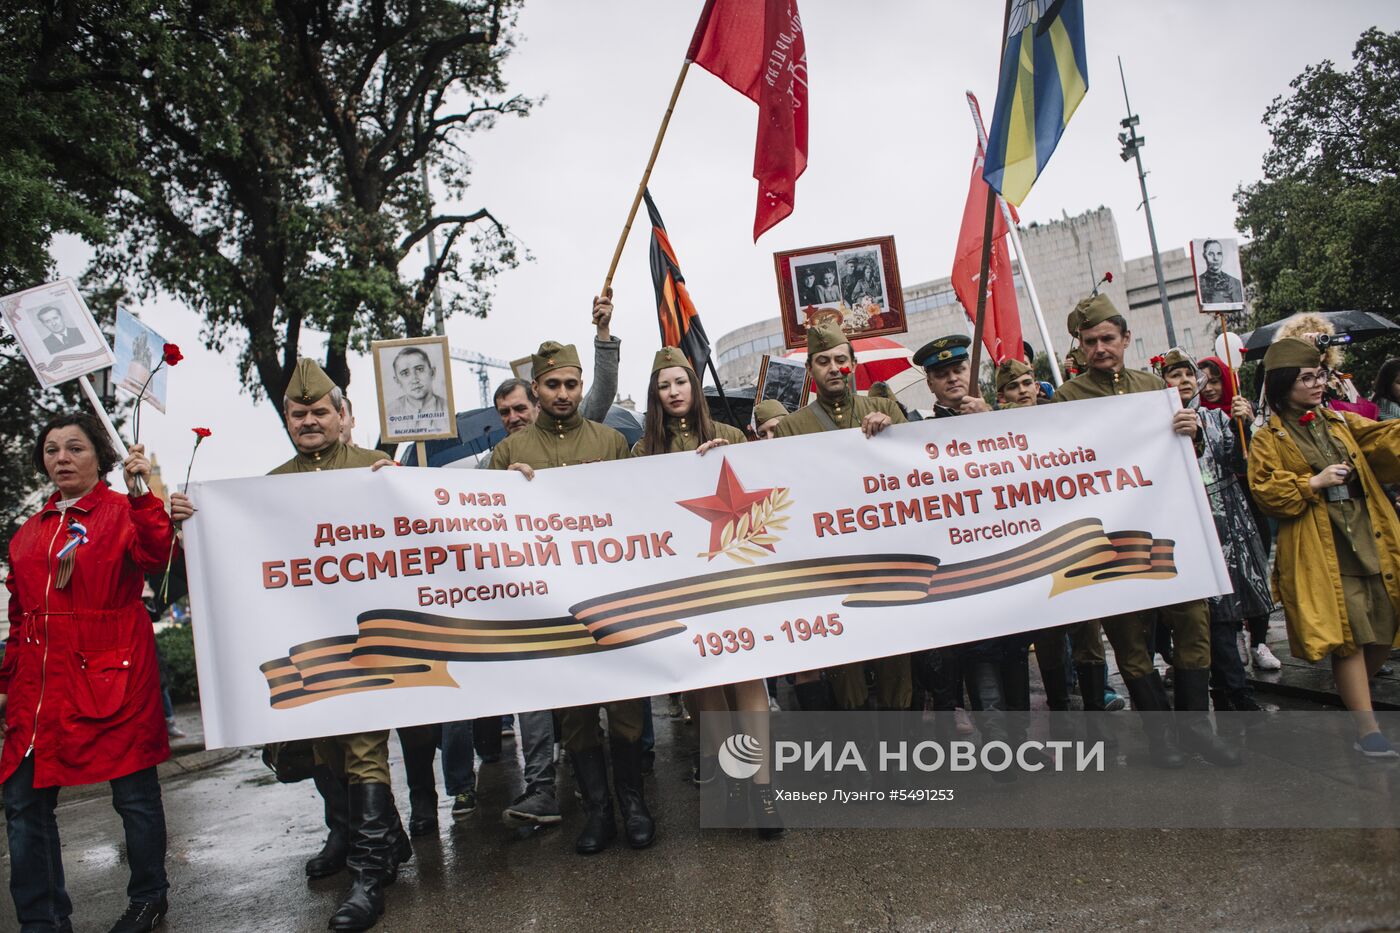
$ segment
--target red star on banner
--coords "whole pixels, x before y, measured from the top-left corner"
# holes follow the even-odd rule
[[[752,491],[745,490],[725,458],[723,461],[715,494],[701,498],[678,501],[678,505],[711,522],[710,553],[722,550],[721,538],[724,528],[730,523],[749,513],[754,503],[766,499],[774,490],[770,488]],[[772,545],[762,545],[769,550],[773,551]]]

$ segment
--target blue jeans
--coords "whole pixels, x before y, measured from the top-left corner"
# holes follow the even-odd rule
[[[518,714],[517,740],[524,757],[523,776],[527,794],[542,788],[554,789],[555,771],[553,757],[554,733],[552,711],[545,710]],[[472,720],[442,723],[442,762],[445,790],[450,797],[475,789],[475,757]]]
[[[30,754],[2,787],[11,865],[10,890],[22,932],[60,929],[73,910],[65,885],[58,829],[54,813],[59,787],[33,788],[34,764]],[[131,875],[127,888],[128,900],[139,903],[152,903],[164,898],[169,887],[165,870],[166,828],[156,767],[151,767],[111,781],[113,807],[122,819]]]

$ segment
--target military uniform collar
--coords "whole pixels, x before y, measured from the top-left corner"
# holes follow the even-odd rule
[[[675,417],[668,415],[665,418],[665,429],[668,437],[680,437],[688,439],[697,432],[696,419],[688,417]]]
[[[1105,372],[1099,369],[1091,367],[1088,372],[1090,379],[1111,390],[1124,384],[1126,377],[1126,367],[1113,372]]]
[[[838,422],[852,411],[854,403],[854,396],[849,387],[841,396],[831,401],[819,393],[816,401]]]
[[[567,418],[560,419],[542,410],[537,417],[535,423],[536,427],[545,432],[560,438],[577,429],[584,420],[577,409]]]
[[[317,452],[307,453],[297,450],[297,460],[313,469],[319,469],[331,462],[344,445],[337,439],[331,445]]]

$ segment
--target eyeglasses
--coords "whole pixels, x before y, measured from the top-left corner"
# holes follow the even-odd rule
[[[1330,370],[1323,368],[1314,373],[1300,375],[1297,380],[1298,384],[1306,388],[1314,388],[1318,386],[1325,386],[1328,382],[1332,374]]]

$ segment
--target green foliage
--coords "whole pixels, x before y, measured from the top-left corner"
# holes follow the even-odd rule
[[[1276,98],[1262,120],[1271,129],[1272,145],[1264,160],[1265,179],[1236,191],[1237,229],[1252,238],[1242,256],[1257,326],[1300,312],[1357,308],[1376,311],[1395,320],[1400,312],[1400,143],[1400,34],[1369,29],[1357,40],[1351,71],[1339,71],[1330,60],[1309,67],[1290,83],[1292,94]],[[1400,352],[1400,340],[1388,339],[1353,345],[1347,355],[1359,391],[1367,392],[1382,361]]]
[[[280,398],[295,362],[303,326],[329,333],[325,367],[336,383],[349,385],[347,353],[379,338],[422,334],[430,294],[441,279],[455,282],[446,311],[484,314],[493,275],[519,261],[518,246],[487,209],[427,216],[423,167],[437,177],[435,200],[452,204],[466,199],[470,173],[464,142],[505,115],[525,116],[533,101],[508,93],[499,69],[513,46],[513,22],[520,0],[115,0],[98,8],[72,0],[26,1],[64,14],[36,16],[30,49],[18,49],[14,61],[39,58],[28,77],[29,93],[48,94],[58,103],[95,96],[107,109],[110,131],[100,136],[63,133],[47,149],[59,183],[98,178],[108,194],[99,213],[113,236],[99,245],[94,280],[124,284],[137,296],[171,293],[202,316],[210,348],[240,350],[244,383],[256,395]],[[430,228],[444,235],[437,264],[411,272],[401,267]]]
[[[173,702],[178,703],[198,701],[199,694],[192,628],[190,624],[170,626],[158,633],[156,639],[158,653],[165,662],[168,688]]]

